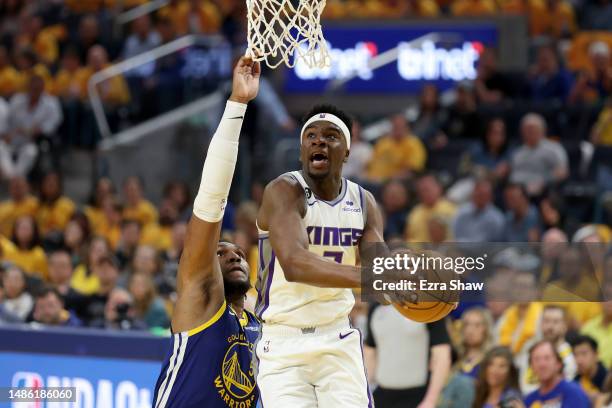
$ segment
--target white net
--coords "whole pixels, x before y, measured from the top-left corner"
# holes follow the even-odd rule
[[[322,12],[326,4],[326,0],[246,0],[248,11],[248,48],[247,53],[259,61],[265,61],[269,67],[275,68],[283,63],[290,67],[294,66],[298,58],[302,58],[308,66],[322,68],[330,65],[330,58],[320,22]]]

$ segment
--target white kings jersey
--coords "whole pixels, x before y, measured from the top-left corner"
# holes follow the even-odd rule
[[[354,297],[351,289],[335,288],[322,288],[300,283],[288,282],[270,244],[267,231],[259,229],[259,259],[257,284],[258,296],[255,312],[265,324],[279,324],[302,328],[309,328],[328,324],[348,315],[354,304]],[[294,171],[286,174],[298,181],[304,190],[306,205],[306,214],[303,218],[309,242],[309,251],[346,265],[356,265],[358,257],[358,248],[364,229],[366,217],[366,206],[365,191],[359,185],[343,178],[341,192],[334,201],[326,201],[316,198],[299,171]]]

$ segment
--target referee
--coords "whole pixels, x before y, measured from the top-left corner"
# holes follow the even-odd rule
[[[378,385],[373,394],[376,408],[424,408],[435,407],[450,371],[451,363],[451,346],[444,320],[427,324],[411,321],[399,313],[393,306],[374,304],[369,307],[368,318],[368,331],[365,342],[365,356],[370,381]]]

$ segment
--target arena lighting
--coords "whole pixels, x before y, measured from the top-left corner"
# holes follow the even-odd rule
[[[417,43],[409,42],[398,42],[397,47],[392,50],[395,55],[397,71],[400,77],[407,81],[434,80],[450,80],[457,81],[474,79],[476,75],[476,64],[484,47],[482,43],[466,41],[452,48],[440,47],[432,40],[425,40]],[[384,55],[378,53],[378,47],[376,43],[371,41],[359,41],[353,47],[342,49],[336,48],[328,41],[328,45],[332,59],[332,64],[325,68],[311,68],[299,59],[295,65],[295,75],[302,80],[328,80],[344,82],[353,78],[358,78],[364,81],[369,81],[374,78],[373,71],[380,65],[375,63]]]

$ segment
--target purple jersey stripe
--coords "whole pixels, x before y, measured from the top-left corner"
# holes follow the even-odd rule
[[[263,322],[263,315],[269,305],[269,300],[270,290],[274,273],[275,261],[276,259],[274,251],[271,251],[271,257],[270,262],[268,266],[269,270],[265,285],[264,292],[263,301],[263,305],[260,312],[259,312],[258,316]]]
[[[365,365],[365,360],[363,350],[363,340],[361,331],[357,328],[354,328],[358,331],[360,340],[360,348],[364,370],[365,379],[367,388],[368,400],[368,408],[373,408],[372,396],[369,385],[367,375],[367,369]]]

